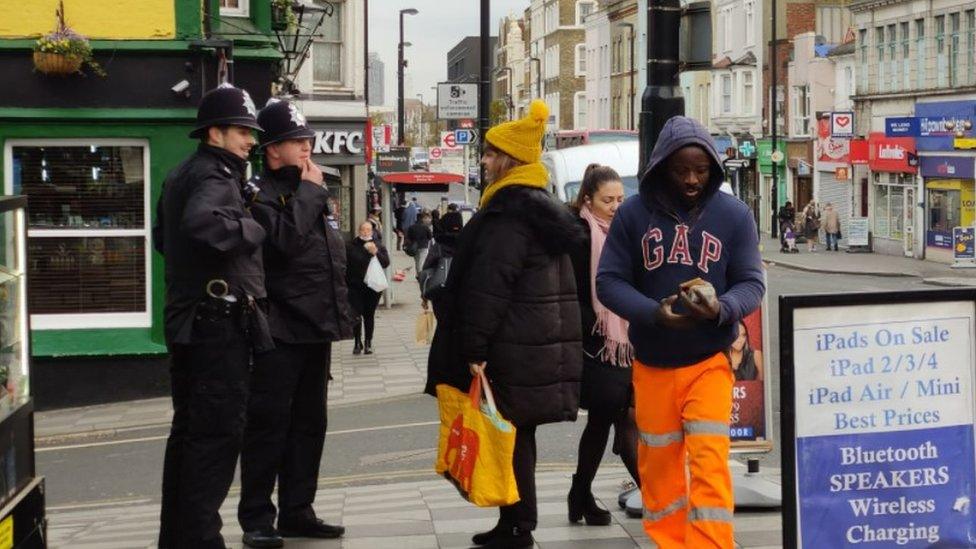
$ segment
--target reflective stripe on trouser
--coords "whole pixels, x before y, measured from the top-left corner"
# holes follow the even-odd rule
[[[699,363],[680,368],[658,368],[635,362],[633,373],[637,427],[640,433],[638,464],[645,512],[643,526],[652,542],[662,549],[687,548],[713,548],[730,549],[734,547],[732,521],[733,497],[728,461],[730,448],[729,427],[734,379],[727,358],[721,352]]]

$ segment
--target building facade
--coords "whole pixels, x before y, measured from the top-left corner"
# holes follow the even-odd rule
[[[607,17],[610,33],[610,84],[611,128],[637,130],[637,112],[635,108],[636,100],[643,88],[638,85],[636,52],[638,48],[636,23],[638,12],[637,0],[619,0],[606,4]]]
[[[385,104],[385,64],[380,60],[378,52],[370,52],[368,59],[368,77],[369,91],[368,104],[371,106],[379,106]]]
[[[513,14],[500,19],[497,47],[495,55],[495,73],[493,77],[494,89],[493,94],[494,98],[503,100],[506,106],[509,118],[514,117],[518,112],[518,105],[523,101],[526,88],[525,78],[526,74],[525,45],[523,38],[523,20]]]
[[[974,166],[976,154],[972,148],[976,118],[976,12],[971,2],[947,0],[934,3],[912,0],[884,2],[862,0],[851,3],[857,43],[855,57],[859,67],[856,85],[855,109],[859,132],[868,138],[870,156],[867,170],[855,174],[864,180],[867,191],[874,250],[880,253],[912,256],[946,263],[952,260],[952,228],[974,225]]]
[[[584,22],[584,39],[586,60],[585,91],[587,106],[586,129],[593,130],[612,128],[611,105],[611,31],[608,14],[605,6],[601,8],[587,16]]]

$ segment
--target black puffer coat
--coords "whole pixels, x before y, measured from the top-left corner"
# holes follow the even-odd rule
[[[465,391],[471,382],[468,363],[485,361],[500,412],[518,427],[576,419],[582,363],[580,310],[570,252],[582,242],[582,228],[568,209],[542,190],[518,186],[500,190],[486,208],[478,212],[461,231],[448,279],[443,306],[429,356],[427,392],[434,395],[436,385],[444,382]]]

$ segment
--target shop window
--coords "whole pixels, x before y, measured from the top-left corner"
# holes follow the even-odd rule
[[[333,14],[325,17],[318,31],[319,38],[314,42],[312,55],[313,73],[313,79],[316,87],[334,87],[343,85],[343,33],[345,14],[344,2],[332,0]]]
[[[937,189],[927,188],[928,222],[927,230],[936,233],[941,233],[947,236],[951,236],[954,227],[961,226],[960,190]]]
[[[904,236],[905,226],[905,188],[912,183],[912,177],[894,173],[874,173],[874,223],[873,233],[875,237],[896,239],[900,239]]]
[[[219,0],[219,12],[222,16],[245,17],[249,16],[249,6],[250,0]]]
[[[150,326],[149,310],[148,149],[145,142],[128,140],[8,141],[6,149],[6,191],[11,194],[23,194],[29,197],[28,232],[29,261],[28,282],[31,288],[29,303],[34,329]]]

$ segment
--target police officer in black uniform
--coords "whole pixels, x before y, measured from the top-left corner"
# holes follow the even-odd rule
[[[344,238],[327,222],[329,194],[321,170],[310,159],[314,133],[295,104],[274,99],[257,115],[264,132],[260,139],[265,163],[263,173],[251,180],[258,191],[252,203],[252,214],[267,232],[264,253],[270,319],[276,349],[255,361],[241,463],[242,490],[238,513],[245,545],[252,547],[282,547],[282,537],[338,538],[344,533],[344,527],[329,525],[318,519],[312,510],[326,430],[326,400],[331,358],[331,343],[353,335],[345,281],[346,262]],[[274,527],[276,511],[271,498],[276,479],[278,484],[277,532]]]
[[[267,232],[250,216],[242,193],[248,153],[255,144],[253,130],[260,130],[252,100],[244,90],[225,84],[202,97],[192,138],[200,138],[198,150],[168,175],[158,205],[153,237],[155,249],[164,255],[166,288],[165,335],[171,358],[173,420],[165,454],[159,547],[189,549],[225,548],[218,511],[232,483],[243,434],[251,356],[273,346],[261,305],[265,292],[262,246]]]

